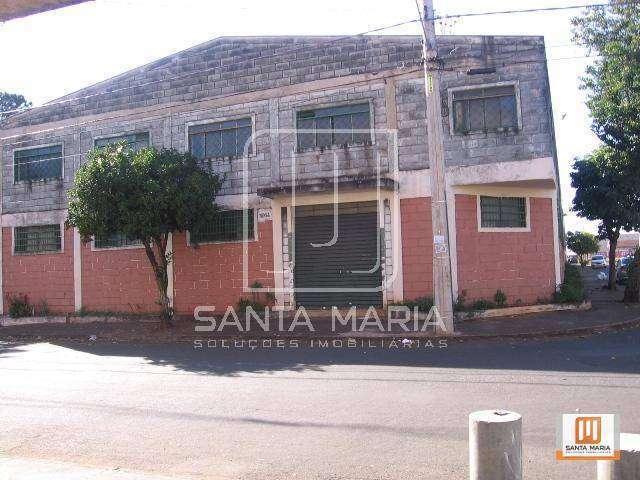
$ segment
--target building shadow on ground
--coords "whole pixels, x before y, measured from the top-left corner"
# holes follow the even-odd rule
[[[228,376],[282,372],[321,372],[333,366],[405,367],[415,369],[430,369],[434,374],[440,369],[455,369],[623,374],[640,374],[640,328],[622,331],[567,338],[510,341],[500,340],[459,342],[451,339],[445,344],[436,339],[426,340],[408,346],[399,341],[392,343],[388,340],[329,340],[325,343],[292,345],[288,339],[277,347],[275,341],[253,348],[247,342],[237,343],[230,339],[225,345],[218,339],[207,346],[197,347],[192,344],[116,344],[102,343],[54,342],[58,346],[100,356],[140,358],[146,364],[206,375]],[[0,344],[0,357],[8,351],[14,351],[21,346]],[[162,374],[162,370],[152,372]]]

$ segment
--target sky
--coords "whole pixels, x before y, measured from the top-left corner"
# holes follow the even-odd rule
[[[309,2],[297,0],[241,0],[227,1],[205,0],[96,0],[90,2],[7,22],[0,24],[0,91],[20,93],[37,105],[173,53],[220,36],[265,35],[344,35],[355,34],[417,18],[415,0],[332,0]],[[543,35],[546,43],[561,181],[562,200],[567,231],[583,230],[597,232],[596,224],[581,219],[571,212],[572,193],[569,175],[572,160],[589,152],[599,144],[591,131],[589,113],[584,104],[585,93],[579,89],[579,80],[590,60],[583,50],[572,45],[570,21],[580,10],[470,17],[439,22],[437,32],[446,34]],[[602,0],[520,0],[516,2],[504,0],[434,0],[437,16],[467,13],[601,3]],[[419,34],[419,24],[415,23],[382,31],[386,34]]]

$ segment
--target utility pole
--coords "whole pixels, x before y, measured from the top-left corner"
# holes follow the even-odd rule
[[[428,152],[429,164],[431,173],[432,230],[433,234],[433,272],[434,304],[443,321],[445,328],[438,333],[453,335],[453,302],[450,251],[447,212],[443,136],[441,113],[440,76],[441,72],[437,60],[437,44],[435,30],[433,0],[424,0],[424,10],[422,20],[424,69],[425,81]]]

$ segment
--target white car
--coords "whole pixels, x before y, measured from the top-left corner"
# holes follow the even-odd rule
[[[594,255],[591,260],[591,268],[595,269],[598,268],[604,268],[606,267],[606,263],[605,258],[603,255]]]

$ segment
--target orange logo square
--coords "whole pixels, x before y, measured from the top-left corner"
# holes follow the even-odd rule
[[[598,445],[602,440],[602,418],[598,416],[592,417],[577,417],[575,420],[575,443],[579,445]]]

